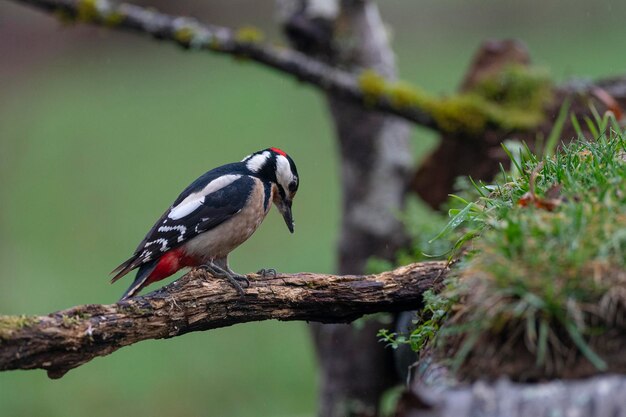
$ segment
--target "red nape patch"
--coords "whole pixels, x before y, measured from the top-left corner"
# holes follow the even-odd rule
[[[287,156],[285,152],[282,150],[278,148],[274,147],[273,147],[271,148],[270,149],[270,150],[283,156]]]
[[[194,259],[184,254],[181,248],[175,249],[168,252],[161,257],[157,265],[148,278],[146,284],[155,282],[166,278],[183,268],[196,265],[196,263]]]

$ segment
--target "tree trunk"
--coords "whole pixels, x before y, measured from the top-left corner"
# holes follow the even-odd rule
[[[335,125],[340,154],[343,205],[338,266],[339,273],[358,274],[363,273],[367,260],[373,256],[391,259],[405,240],[397,214],[402,208],[413,159],[409,147],[410,128],[406,122],[396,117],[370,111],[359,105],[329,93],[328,98],[329,109]],[[327,325],[313,324],[312,328],[320,366],[319,416],[336,417],[349,415],[370,416],[377,415],[379,400],[383,392],[399,381],[394,369],[392,352],[377,341],[377,331],[387,326],[376,319],[369,319],[361,326],[334,324]],[[326,58],[332,65],[347,68],[355,73],[364,69],[372,69],[390,80],[396,77],[395,59],[376,4],[371,1],[348,0],[340,3],[337,9],[338,15],[320,15],[313,1],[288,16],[285,25],[292,43],[305,52]]]

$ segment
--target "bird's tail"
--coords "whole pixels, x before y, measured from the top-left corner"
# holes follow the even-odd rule
[[[133,268],[137,266],[132,264],[137,260],[137,256],[133,256],[121,264],[110,273],[116,275],[111,278],[111,283],[115,282],[124,276],[133,269]]]
[[[138,270],[134,281],[133,282],[120,299],[119,301],[122,301],[132,297],[142,289],[148,283],[148,279],[153,271],[154,271],[160,259],[158,259],[145,263],[140,266]],[[121,268],[119,273],[114,277],[114,281],[115,280],[127,273],[125,269],[132,265],[132,260],[127,266],[121,265],[117,268]],[[123,271],[123,275],[119,276]]]

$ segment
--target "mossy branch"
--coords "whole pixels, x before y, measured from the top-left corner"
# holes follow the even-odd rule
[[[151,35],[154,39],[173,42],[186,49],[208,51],[242,57],[294,76],[300,81],[314,85],[338,96],[364,103],[365,94],[361,89],[356,78],[350,73],[339,69],[292,49],[261,43],[262,35],[259,31],[249,27],[237,31],[213,25],[203,24],[192,18],[169,15],[158,11],[129,4],[118,4],[105,0],[13,0],[16,2],[30,5],[55,15],[65,22],[79,22]],[[427,127],[436,128],[436,122],[428,113],[415,106],[397,106],[390,98],[382,97],[372,104],[372,109],[390,113]]]
[[[549,98],[549,85],[542,79],[537,82],[536,74],[517,71],[507,73],[508,78],[495,80],[490,86],[515,84],[511,86],[513,93],[518,93],[520,88],[529,88],[533,91],[522,91],[523,95],[537,98],[531,106],[510,100],[504,102],[482,93],[493,93],[492,89],[447,97],[432,96],[405,82],[391,82],[370,70],[365,70],[358,76],[292,49],[262,43],[263,33],[252,27],[244,27],[236,31],[226,28],[201,23],[193,18],[174,16],[130,4],[119,4],[106,0],[14,0],[54,14],[65,23],[79,22],[151,35],[154,39],[173,42],[186,49],[208,51],[236,56],[268,66],[337,96],[358,102],[370,109],[395,115],[415,123],[441,132],[458,133],[462,136],[476,136],[490,126],[507,131],[533,129],[543,120],[543,106]],[[513,96],[504,92],[508,100]]]
[[[144,340],[170,338],[191,332],[218,328],[246,322],[274,319],[286,321],[299,320],[333,323],[349,322],[366,314],[413,309],[420,305],[423,293],[441,281],[448,270],[446,262],[428,262],[410,265],[376,275],[356,276],[348,275],[344,276],[304,273],[289,275],[280,275],[275,278],[253,277],[243,299],[224,281],[207,276],[203,271],[193,271],[175,282],[155,292],[120,303],[107,305],[84,305],[42,316],[0,316],[0,370],[29,369],[46,369],[50,378],[59,378],[68,371],[98,356],[105,356],[122,347]]]

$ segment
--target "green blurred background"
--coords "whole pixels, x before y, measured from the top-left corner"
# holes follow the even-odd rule
[[[242,272],[270,266],[285,272],[307,271],[332,272],[334,263],[340,203],[336,149],[323,98],[316,91],[268,69],[226,57],[187,52],[137,36],[81,26],[65,28],[47,15],[5,1],[0,4],[0,266],[0,314],[42,314],[78,304],[114,302],[132,279],[110,286],[107,273],[130,254],[146,231],[186,184],[208,169],[271,145],[283,148],[296,160],[303,181],[295,204],[296,234],[292,236],[274,211],[257,233],[233,255],[232,266]],[[305,323],[264,322],[193,334],[169,340],[143,342],[87,364],[52,382],[42,371],[0,373],[0,416],[131,416],[314,416],[316,389],[315,359]],[[387,0],[378,2],[391,31],[402,77],[436,93],[455,90],[477,45],[484,39],[517,37],[528,43],[534,62],[548,68],[559,81],[572,76],[599,77],[625,72],[626,2],[575,0],[535,1]],[[234,27],[251,24],[264,28],[271,40],[280,40],[274,25],[273,2],[233,1],[141,2],[174,13],[197,16],[204,21]],[[436,140],[428,131],[415,129],[413,144],[417,160]]]

